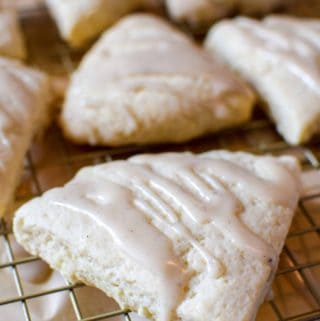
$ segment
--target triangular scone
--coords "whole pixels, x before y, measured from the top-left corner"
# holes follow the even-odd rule
[[[204,29],[211,25],[214,20],[224,17],[232,10],[232,5],[233,1],[197,0],[166,0],[166,4],[168,12],[171,18],[176,21],[187,24],[192,28],[199,29]]]
[[[47,76],[40,72],[27,67],[16,61],[4,58],[0,58],[0,217],[3,215],[12,197],[20,175],[23,161],[25,154],[36,131],[43,127],[48,120],[49,110],[48,111],[49,101],[51,96],[50,91],[49,80]]]
[[[199,48],[186,36],[159,18],[149,15],[134,15],[124,19],[107,32],[103,36],[83,60],[79,68],[73,75],[62,113],[61,122],[65,135],[75,142],[106,145],[114,145],[171,142],[180,142],[227,127],[238,125],[248,120],[251,114],[254,97],[247,85],[230,71],[214,63],[210,56],[203,49]]]
[[[258,15],[267,13],[289,1],[285,0],[223,0],[225,1],[217,0],[166,0],[166,4],[170,15],[176,21],[187,23],[192,27],[198,29],[203,29],[211,25],[216,20],[236,12],[251,15]]]
[[[1,3],[0,6],[0,56],[5,56],[13,58],[22,59],[26,58],[26,51],[23,38],[19,24],[17,15],[14,10],[1,9]]]
[[[291,157],[254,156],[249,154],[218,151],[195,155],[188,153],[173,153],[137,156],[125,161],[116,161],[83,169],[64,187],[54,189],[31,201],[17,211],[14,221],[14,230],[17,240],[32,254],[39,255],[68,279],[96,286],[118,301],[123,308],[128,308],[154,320],[163,321],[175,320],[194,321],[220,320],[245,321],[253,320],[256,312],[269,289],[283,244],[298,200],[300,173],[296,160]]]
[[[68,43],[75,47],[83,46],[89,41],[93,39],[97,36],[104,30],[126,14],[137,9],[150,0],[70,0],[46,0],[47,5],[52,15],[56,22],[62,36]]]
[[[206,40],[206,46],[215,56],[219,56],[246,78],[254,86],[261,97],[267,104],[266,109],[274,120],[279,131],[290,144],[297,144],[305,142],[320,130],[320,21],[285,17],[275,16],[267,18],[261,22],[241,17],[233,20],[224,21],[213,26]]]

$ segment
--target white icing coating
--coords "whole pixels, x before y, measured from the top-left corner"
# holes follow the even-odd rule
[[[99,182],[93,180],[79,181],[71,184],[65,189],[68,194],[67,201],[59,189],[50,195],[54,204],[65,207],[71,210],[77,211],[92,218],[97,224],[101,225],[111,234],[115,241],[129,257],[130,256],[140,264],[153,273],[159,276],[160,296],[164,307],[162,320],[168,320],[170,314],[181,298],[181,290],[185,285],[187,273],[182,262],[175,255],[170,241],[146,220],[142,212],[135,208],[132,203],[133,199],[130,191],[111,181],[103,181]],[[169,278],[170,282],[166,282]]]
[[[9,202],[15,187],[25,153],[36,130],[41,127],[47,121],[48,115],[47,109],[50,97],[48,80],[44,74],[26,67],[16,61],[4,58],[0,58],[0,215],[1,217]]]
[[[92,145],[118,145],[169,142],[180,142],[244,122],[249,119],[254,101],[254,94],[238,76],[213,60],[207,52],[198,46],[184,34],[161,19],[151,15],[137,14],[125,18],[104,34],[83,59],[79,67],[73,75],[69,86],[61,115],[61,124],[66,136],[78,143],[88,143]]]
[[[20,124],[26,124],[26,126],[30,126],[28,119],[28,107],[24,108],[23,104],[30,107],[32,104],[32,98],[28,92],[28,90],[18,78],[11,72],[4,69],[0,73],[0,136],[1,150],[0,167],[4,168],[4,164],[13,153],[12,146],[15,140],[20,138],[18,136],[21,129]]]
[[[253,47],[257,50],[263,50],[264,55],[274,63],[282,64],[282,68],[284,67],[296,77],[300,78],[315,94],[320,95],[320,71],[319,67],[320,49],[320,42],[315,40],[320,36],[320,24],[312,21],[284,18],[270,17],[262,23],[256,22],[253,20],[243,18],[236,20],[238,25],[242,28],[242,32],[246,34],[247,40],[250,40]]]
[[[299,144],[308,141],[315,133],[319,132],[320,116],[320,59],[320,24],[318,20],[306,19],[283,16],[270,16],[261,21],[240,17],[230,20],[223,21],[215,25],[208,34],[205,46],[213,53],[229,64],[253,85],[263,101],[268,104],[262,104],[276,124],[278,130],[290,144]]]
[[[170,240],[171,232],[188,242],[197,250],[206,263],[207,272],[216,279],[224,274],[224,266],[201,243],[194,234],[194,230],[207,224],[212,224],[227,238],[243,251],[264,262],[269,262],[274,269],[277,254],[272,246],[251,231],[239,218],[242,210],[242,204],[225,184],[234,185],[257,200],[274,203],[287,207],[293,206],[293,198],[297,197],[296,183],[286,168],[270,157],[261,158],[255,162],[259,174],[263,168],[263,178],[231,161],[211,158],[210,153],[197,156],[190,154],[172,154],[153,156],[140,156],[132,158],[128,161],[118,161],[94,167],[92,175],[85,175],[85,170],[80,172],[76,177],[62,189],[55,189],[45,194],[45,198],[53,205],[60,206],[87,216],[109,233],[125,255],[129,256],[140,265],[159,277],[159,295],[163,308],[160,320],[168,320],[180,301],[190,275],[181,259],[176,255]]]
[[[216,93],[225,90],[228,85],[232,83],[234,91],[245,88],[244,84],[227,69],[214,62],[210,54],[198,47],[185,35],[179,33],[172,27],[156,17],[140,14],[123,20],[115,27],[104,34],[100,40],[82,62],[79,70],[76,74],[79,95],[87,91],[85,87],[93,87],[97,93],[101,91],[105,92],[106,85],[116,80],[117,86],[130,86],[129,77],[148,76],[158,75],[163,76],[173,75],[200,77],[207,76],[209,80],[214,76],[215,82],[212,90]],[[158,85],[160,90],[164,90],[163,85]],[[99,73],[95,72],[99,67]]]

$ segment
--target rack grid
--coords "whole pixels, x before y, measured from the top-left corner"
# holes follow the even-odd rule
[[[53,125],[46,134],[45,139],[34,143],[27,155],[22,180],[17,192],[14,207],[17,207],[33,197],[38,196],[51,187],[61,185],[70,179],[80,167],[117,159],[124,159],[131,155],[144,152],[179,151],[189,150],[195,152],[200,152],[212,149],[223,149],[247,151],[259,154],[294,155],[300,160],[306,180],[310,183],[309,189],[300,200],[297,212],[280,259],[279,267],[273,286],[273,294],[268,302],[264,303],[256,321],[313,321],[320,320],[320,153],[320,138],[317,138],[307,145],[299,147],[288,146],[277,134],[273,126],[264,116],[257,113],[252,121],[244,127],[225,131],[220,134],[198,139],[186,144],[175,145],[135,146],[120,148],[93,148],[73,145],[65,140],[57,127]],[[13,249],[10,220],[0,219],[0,239],[4,241],[7,258],[6,262],[0,262],[0,270],[10,268],[18,295],[0,297],[0,321],[2,307],[16,303],[21,303],[25,321],[32,321],[33,317],[29,307],[29,300],[62,292],[67,292],[74,310],[75,320],[82,321],[90,321],[107,320],[118,315],[129,321],[132,314],[128,311],[116,310],[85,317],[76,290],[86,285],[80,284],[71,284],[66,281],[64,285],[36,292],[28,293],[24,288],[19,267],[41,260],[32,256],[16,257]],[[57,32],[43,7],[22,13],[22,21],[27,37],[30,54],[30,62],[47,70],[52,74],[61,75],[69,74],[78,61],[82,53],[72,52],[57,36]],[[44,50],[37,47],[43,38],[43,30],[46,30],[44,47],[50,43],[50,49]]]

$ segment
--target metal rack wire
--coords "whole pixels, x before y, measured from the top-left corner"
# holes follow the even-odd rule
[[[54,186],[62,184],[71,178],[80,167],[105,161],[126,158],[135,153],[174,150],[190,150],[196,152],[200,152],[212,149],[224,148],[232,150],[243,150],[261,154],[271,153],[276,155],[293,154],[299,158],[305,173],[315,170],[320,170],[320,138],[305,146],[299,147],[290,147],[277,135],[271,123],[259,115],[244,128],[225,131],[219,135],[211,136],[181,145],[145,146],[106,149],[82,147],[75,146],[64,140],[58,129],[54,126],[47,132],[46,143],[36,142],[27,155],[22,182],[17,191],[16,200],[17,206],[30,198],[40,195],[46,190]],[[273,298],[263,306],[258,317],[258,321],[274,320],[285,321],[311,321],[320,320],[320,181],[304,196],[300,200],[298,209],[281,257],[279,268],[274,283],[274,291]],[[10,225],[3,218],[0,222],[0,239],[3,239],[8,258],[6,262],[0,262],[0,269],[11,269],[18,295],[7,297],[0,297],[0,321],[2,315],[1,308],[10,304],[21,303],[25,321],[32,321],[33,317],[29,307],[29,300],[62,292],[67,292],[74,310],[75,320],[82,321],[91,321],[106,320],[115,316],[123,316],[126,320],[131,321],[129,311],[116,310],[98,315],[84,316],[75,290],[85,285],[65,283],[65,285],[37,292],[30,293],[25,291],[18,267],[40,260],[32,256],[16,258],[13,249]],[[55,70],[59,74],[64,72],[69,73],[76,63],[78,55],[73,53],[60,41],[54,43],[50,53],[50,71]],[[27,33],[29,20],[36,21],[35,17],[41,17],[41,24],[48,19],[43,17],[43,8],[23,14],[24,23]],[[33,63],[44,66],[43,60],[33,54],[41,52],[32,47],[32,37],[30,34],[29,45]],[[58,40],[54,35],[56,31],[52,26],[52,39]],[[34,36],[34,30],[41,29],[31,26],[30,32]],[[53,61],[64,69],[55,69]]]

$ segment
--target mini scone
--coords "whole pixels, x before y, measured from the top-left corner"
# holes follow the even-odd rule
[[[276,124],[279,133],[291,144],[299,144],[308,141],[320,128],[320,44],[319,40],[320,34],[320,21],[286,17],[271,16],[261,22],[243,17],[224,21],[213,26],[206,39],[206,46],[215,57],[219,57],[236,70],[253,85],[263,101],[267,111]]]
[[[70,280],[96,286],[118,302],[122,308],[127,308],[151,319],[159,321],[182,320],[186,321],[211,320],[231,321],[251,321],[269,289],[299,196],[300,170],[295,157],[254,156],[249,154],[217,151],[196,155],[189,153],[173,153],[137,156],[125,161],[115,161],[82,169],[65,187],[53,189],[26,204],[17,211],[14,220],[14,232],[18,242],[31,253],[41,257]]]
[[[190,25],[191,28],[202,29],[209,27],[215,20],[220,19],[234,12],[239,12],[243,14],[254,15],[268,13],[280,5],[282,5],[288,1],[280,0],[223,0],[225,1],[217,0],[166,0],[166,4],[170,15],[175,21],[186,23]]]
[[[15,11],[7,9],[2,9],[0,4],[0,56],[5,56],[13,58],[22,59],[26,58],[26,51],[22,34],[18,21],[17,15]]]
[[[47,122],[49,117],[50,85],[48,77],[42,73],[25,66],[20,62],[4,58],[0,58],[0,217],[4,214],[11,200],[19,178],[24,157],[32,139],[38,129],[42,128]]]
[[[105,29],[111,25],[124,15],[142,6],[148,0],[74,0],[70,1],[60,0],[46,0],[46,3],[52,15],[55,20],[63,38],[74,47],[80,47],[84,45],[89,41],[93,39],[101,33]]]
[[[93,48],[84,58],[79,68],[72,77],[61,116],[61,124],[66,136],[78,143],[88,143],[94,145],[116,145],[171,142],[180,142],[224,128],[241,124],[249,119],[254,101],[254,94],[240,78],[227,69],[215,63],[208,53],[196,45],[186,36],[159,18],[149,15],[138,14],[125,18],[111,29],[107,31]]]

